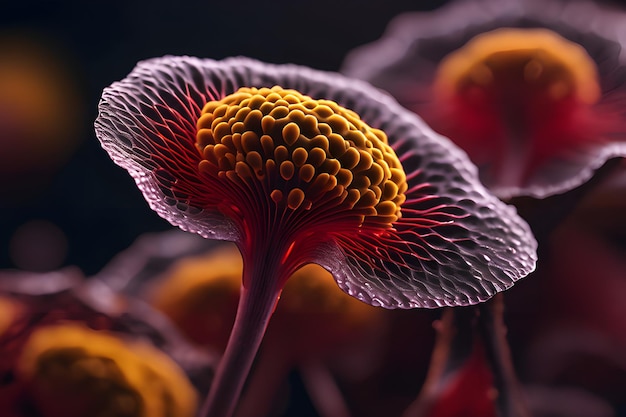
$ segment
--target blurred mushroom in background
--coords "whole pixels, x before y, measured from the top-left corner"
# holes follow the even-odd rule
[[[98,280],[87,281],[75,267],[53,272],[39,273],[16,271],[0,271],[0,288],[4,321],[0,335],[0,408],[10,417],[78,417],[102,415],[121,417],[149,417],[174,415],[184,417],[193,417],[197,411],[198,395],[208,390],[215,361],[214,357],[189,345],[165,318],[145,304],[113,292]]]
[[[428,124],[463,148],[479,168],[480,178],[490,190],[518,207],[521,215],[529,222],[539,242],[539,269],[506,293],[506,315],[513,358],[522,381],[550,389],[578,387],[623,414],[626,378],[622,362],[613,350],[599,347],[613,345],[623,350],[623,285],[626,272],[623,259],[626,189],[623,184],[626,149],[626,57],[623,46],[626,39],[626,11],[618,6],[589,1],[482,0],[478,1],[454,1],[430,13],[417,12],[397,15],[379,40],[357,48],[346,56],[342,72],[368,81],[392,94],[401,104],[420,115]],[[567,396],[561,395],[554,400],[562,401]]]

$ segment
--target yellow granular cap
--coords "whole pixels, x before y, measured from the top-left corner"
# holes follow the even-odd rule
[[[319,201],[338,198],[342,207],[359,210],[362,215],[379,224],[390,224],[400,217],[400,207],[405,200],[406,178],[401,164],[382,131],[370,127],[361,120],[357,114],[329,100],[315,100],[296,91],[276,86],[272,88],[242,88],[220,100],[206,103],[197,124],[197,145],[204,158],[200,163],[201,172],[235,181],[258,180],[269,200],[290,210],[302,209],[309,210]]]
[[[87,415],[95,417],[194,417],[198,403],[195,390],[181,369],[166,355],[147,343],[128,343],[111,333],[93,330],[81,324],[67,323],[43,327],[33,332],[24,347],[17,366],[19,377],[27,381],[36,388],[34,392],[46,394],[42,398],[58,398],[60,403],[54,405],[55,409],[67,408],[66,415]],[[45,417],[46,402],[38,405]],[[61,399],[73,399],[63,404]]]
[[[502,28],[481,34],[473,38],[464,46],[448,55],[441,61],[434,84],[435,92],[444,97],[454,96],[468,82],[484,87],[493,82],[494,74],[499,71],[510,70],[511,65],[519,66],[522,81],[530,85],[544,85],[555,100],[573,93],[580,102],[590,104],[596,102],[601,95],[596,65],[583,47],[566,39],[547,29],[534,29]]]

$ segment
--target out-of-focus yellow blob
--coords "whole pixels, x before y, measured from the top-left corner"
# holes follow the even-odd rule
[[[28,197],[46,186],[52,177],[70,158],[83,138],[87,125],[83,93],[77,73],[69,54],[49,39],[24,31],[20,32],[5,32],[0,35],[0,176],[4,177],[0,184],[0,200],[10,202]]]
[[[527,85],[541,85],[545,87],[552,98],[557,100],[573,93],[580,103],[591,104],[600,99],[601,91],[599,84],[597,69],[593,60],[582,46],[574,43],[549,30],[536,28],[528,29],[502,28],[477,35],[461,48],[451,53],[442,60],[438,69],[434,83],[435,93],[440,97],[452,97],[469,84],[488,88],[493,82],[497,72],[505,71],[518,70],[520,79],[514,81],[521,81]]]
[[[18,303],[8,298],[0,296],[0,336],[6,331],[19,313],[19,308]]]
[[[332,275],[318,264],[309,264],[295,272],[286,284],[274,315],[268,329],[267,339],[273,337],[289,345],[290,354],[297,360],[312,357],[324,357],[347,346],[358,346],[368,331],[379,328],[382,318],[382,309],[371,306],[343,292],[337,285]]]
[[[147,343],[125,341],[111,333],[93,330],[81,324],[65,323],[36,329],[26,343],[17,365],[18,377],[30,385],[33,401],[43,417],[194,417],[197,407],[196,392],[182,370],[165,354]]]
[[[186,258],[179,261],[167,271],[162,280],[150,292],[148,296],[150,303],[157,309],[164,313],[195,343],[211,346],[219,350],[225,348],[236,313],[242,279],[243,262],[239,252],[234,244],[226,244],[209,255]]]
[[[358,300],[340,290],[331,273],[316,264],[309,264],[296,271],[286,284],[275,314],[305,315],[312,314],[319,316],[323,315],[332,320],[328,325],[338,327],[366,325],[378,309]],[[344,330],[349,331],[349,327]]]

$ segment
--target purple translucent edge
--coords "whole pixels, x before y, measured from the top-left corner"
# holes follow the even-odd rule
[[[494,292],[482,287],[469,297],[466,293],[461,299],[438,298],[431,293],[422,298],[412,290],[397,294],[384,297],[374,289],[370,294],[367,289],[355,283],[354,274],[339,258],[327,255],[341,253],[341,249],[335,245],[330,245],[320,253],[320,264],[332,272],[341,288],[349,294],[369,303],[389,308],[404,308],[449,306],[472,304],[486,300],[497,292],[510,287],[517,280],[534,270],[536,259],[536,243],[527,225],[517,215],[514,208],[506,205],[492,195],[480,184],[476,167],[471,163],[464,152],[446,138],[434,132],[414,114],[400,106],[394,99],[365,82],[346,78],[338,74],[322,72],[291,64],[283,65],[265,64],[249,58],[237,57],[218,61],[188,57],[166,57],[141,61],[125,80],[115,83],[104,91],[100,106],[100,115],[96,123],[96,131],[104,149],[108,152],[115,163],[129,171],[144,194],[151,208],[174,225],[184,230],[210,238],[231,240],[239,238],[228,228],[210,234],[206,229],[214,226],[214,222],[204,220],[209,213],[181,213],[164,203],[156,181],[149,171],[120,153],[115,145],[104,139],[106,128],[100,126],[100,118],[108,113],[107,104],[109,95],[126,83],[136,83],[142,73],[171,65],[193,65],[204,70],[212,68],[224,72],[236,72],[240,77],[244,71],[254,72],[246,84],[257,86],[270,86],[267,80],[286,81],[296,75],[296,79],[305,79],[305,86],[317,86],[322,94],[334,91],[343,93],[337,97],[324,97],[341,102],[341,96],[348,95],[366,98],[371,105],[383,110],[394,123],[405,124],[421,134],[408,138],[423,145],[425,140],[432,146],[443,148],[448,155],[447,161],[452,169],[456,171],[472,186],[473,197],[478,198],[478,204],[506,220],[503,224],[516,233],[517,247],[522,259],[513,271],[507,271],[508,278],[506,282],[499,282]],[[307,95],[315,96],[315,91],[305,91]],[[298,89],[297,85],[284,86]],[[373,127],[377,125],[368,121]]]
[[[444,35],[449,32],[451,26],[460,31],[469,26],[484,24],[497,19],[513,18],[520,19],[526,18],[546,22],[546,26],[557,24],[575,27],[578,25],[587,27],[589,31],[606,39],[612,39],[626,46],[626,12],[620,9],[599,5],[587,0],[575,0],[568,2],[557,0],[546,1],[542,0],[458,0],[450,3],[432,12],[409,12],[398,15],[391,21],[382,37],[375,41],[358,47],[349,52],[344,60],[341,73],[361,79],[368,79],[373,75],[385,70],[389,65],[402,59],[407,50],[407,46],[428,38]],[[519,187],[511,186],[491,187],[490,191],[502,199],[523,196],[543,198],[566,192],[583,184],[593,177],[595,171],[604,165],[609,159],[617,157],[626,157],[626,140],[594,148],[594,154],[588,154],[586,164],[574,176],[554,184]],[[626,48],[621,48],[618,61],[626,67]],[[589,19],[589,16],[602,15],[601,19]]]

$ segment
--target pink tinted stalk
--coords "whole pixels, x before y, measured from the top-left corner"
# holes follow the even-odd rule
[[[496,406],[500,417],[530,417],[531,415],[523,396],[522,389],[516,375],[506,334],[507,330],[503,319],[504,301],[503,293],[500,293],[478,306],[480,312],[478,324],[481,332],[488,360],[490,363],[494,378],[494,384],[498,391]]]
[[[270,415],[272,410],[276,403],[277,397],[283,383],[285,382],[289,372],[293,365],[291,355],[282,348],[270,337],[263,342],[260,353],[249,380],[240,403],[235,412],[235,417],[256,417]]]
[[[304,383],[315,407],[321,417],[350,417],[351,414],[342,393],[335,379],[330,371],[324,363],[320,359],[316,359],[302,363],[299,367]]]
[[[244,255],[244,271],[243,282],[238,309],[232,331],[223,356],[221,360],[207,398],[200,413],[200,417],[228,417],[232,416],[240,396],[242,389],[260,345],[273,312],[277,303],[285,281],[278,275],[279,265],[267,252],[262,251],[254,251],[253,262]]]
[[[466,308],[444,308],[440,319],[432,323],[436,333],[435,344],[433,348],[428,373],[418,396],[414,402],[410,404],[401,417],[427,417],[432,414],[432,409],[439,401],[450,373],[455,371],[462,364],[467,361],[474,343],[474,333],[475,311],[473,307]]]
[[[503,317],[503,297],[501,293],[476,306],[447,308],[436,325],[437,335],[428,375],[419,396],[406,410],[402,417],[421,417],[457,415],[459,411],[450,399],[453,394],[457,402],[463,403],[467,415],[486,415],[504,417],[531,417],[523,396],[522,389],[516,375],[506,335],[506,328]],[[484,392],[474,390],[468,384],[477,384],[478,388],[486,388],[488,383],[498,393],[494,400]],[[476,353],[480,356],[479,368],[472,369]],[[492,378],[484,379],[485,373],[477,373],[481,369],[490,374]],[[482,347],[479,351],[475,350],[478,346]]]

